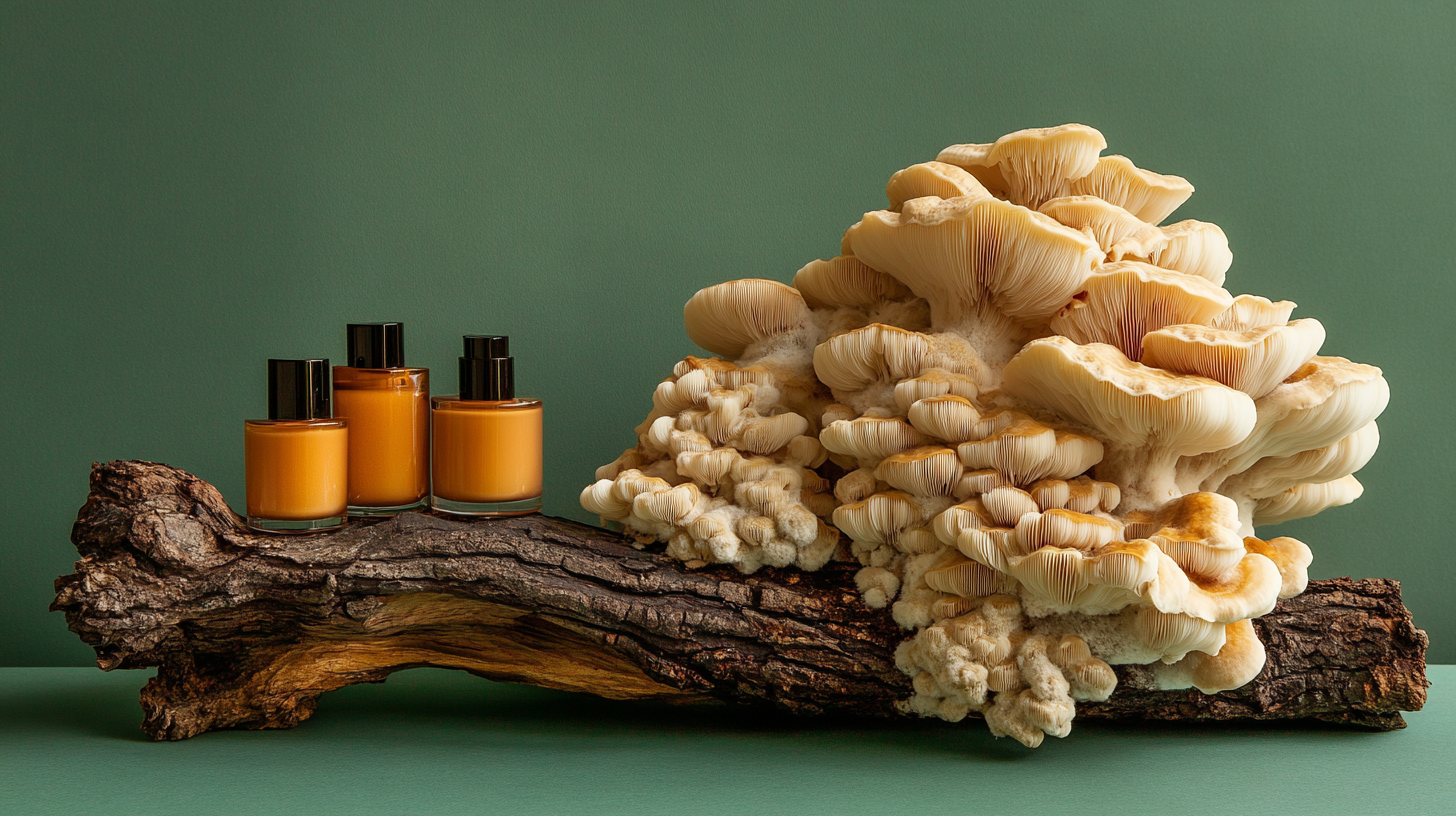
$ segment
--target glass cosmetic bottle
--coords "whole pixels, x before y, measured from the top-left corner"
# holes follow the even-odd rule
[[[334,367],[334,415],[347,420],[349,431],[348,476],[348,513],[356,516],[389,515],[425,506],[429,492],[429,396],[428,369],[404,367],[402,323],[347,324],[348,365]]]
[[[522,515],[538,511],[541,507],[543,406],[540,400],[514,397],[513,358],[509,356],[507,336],[464,336],[465,355],[459,359],[460,395],[436,397],[432,400],[433,439],[432,456],[433,487],[431,505],[438,510],[465,515],[497,516]]]
[[[340,527],[346,522],[348,436],[347,421],[330,417],[329,361],[325,359],[289,360],[271,358],[268,362],[268,420],[246,420],[244,429],[245,447],[246,520],[249,527],[266,532],[306,532]]]

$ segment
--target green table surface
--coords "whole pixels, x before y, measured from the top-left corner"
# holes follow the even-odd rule
[[[1071,736],[1030,751],[1007,739],[993,740],[979,722],[950,726],[936,723],[785,719],[761,712],[620,702],[486,681],[453,671],[417,670],[397,674],[384,685],[351,687],[324,696],[315,717],[290,731],[223,731],[176,743],[151,743],[140,733],[136,694],[146,674],[71,668],[0,669],[0,812],[7,814],[633,813],[638,814],[799,813],[1196,814],[1456,813],[1456,666],[1432,666],[1430,703],[1401,732],[1371,733],[1320,726],[1112,726],[1078,722]]]

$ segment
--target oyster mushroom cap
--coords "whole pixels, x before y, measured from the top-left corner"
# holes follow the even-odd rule
[[[1072,195],[1093,195],[1121,207],[1147,223],[1159,224],[1190,197],[1195,189],[1187,180],[1177,176],[1159,174],[1137,168],[1130,160],[1122,156],[1102,156],[1092,170],[1069,185],[1068,192]]]
[[[1228,309],[1209,323],[1214,328],[1236,331],[1244,331],[1265,326],[1282,325],[1288,322],[1296,303],[1289,301],[1272,301],[1261,296],[1242,294],[1236,296]]]
[[[991,192],[969,172],[959,166],[938,161],[933,161],[913,165],[895,173],[888,182],[886,192],[891,211],[899,211],[907,200],[928,196],[933,196],[944,199],[965,196],[992,198]]]
[[[1252,398],[1207,378],[1177,375],[1129,361],[1117,348],[1103,344],[1079,345],[1062,336],[1033,340],[1004,368],[1003,391],[1045,407],[1103,433],[1107,438],[1132,445],[1154,445],[1180,457],[1222,449],[1243,440],[1255,426],[1256,413]]]
[[[964,144],[947,147],[937,157],[938,162],[948,163],[966,169],[993,193],[1005,195],[1012,203],[1035,209],[1048,200],[1065,195],[1069,184],[1093,171],[1099,154],[1107,145],[1101,133],[1093,128],[1078,124],[1068,124],[1055,127],[1019,130],[988,144]]]
[[[1326,509],[1351,503],[1362,495],[1364,488],[1355,476],[1348,475],[1340,479],[1318,484],[1301,484],[1273,496],[1257,500],[1253,514],[1253,525],[1258,526],[1276,524],[1314,515]]]
[[[689,338],[700,347],[729,358],[740,358],[751,343],[803,326],[809,319],[810,311],[804,299],[796,289],[775,281],[760,279],[744,279],[723,283],[700,290],[684,306],[684,323]]]
[[[852,391],[861,389],[879,380],[900,380],[920,373],[931,350],[931,342],[925,335],[895,327],[877,323],[833,336],[815,348],[813,356],[814,369],[820,380],[831,388]]]
[[[1207,377],[1244,392],[1257,399],[1268,393],[1317,354],[1325,339],[1325,330],[1319,321],[1308,317],[1283,325],[1273,325],[1242,331],[1233,331],[1189,324],[1167,326],[1148,333],[1142,339],[1142,363],[1167,370]]]
[[[1143,352],[1143,338],[1147,333],[1175,324],[1205,324],[1226,310],[1234,300],[1225,290],[1201,278],[1167,270],[1136,261],[1121,261],[1106,265],[1089,277],[1081,294],[1052,318],[1049,325],[1050,330],[1080,343],[1105,343],[1116,347],[1131,360],[1139,361]]]
[[[991,308],[1014,321],[1032,322],[1049,318],[1078,291],[1104,254],[1092,239],[1039,213],[996,199],[965,196],[948,199],[924,197],[907,202],[901,213],[878,211],[868,213],[846,233],[845,240],[855,256],[874,268],[889,273],[931,304],[933,325],[951,326]]]
[[[874,269],[852,255],[842,255],[831,259],[810,261],[795,274],[792,285],[802,296],[806,304],[812,308],[848,308],[869,309],[885,302],[907,299],[913,296],[909,289],[892,277]]]

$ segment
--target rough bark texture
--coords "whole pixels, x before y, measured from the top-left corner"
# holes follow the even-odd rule
[[[906,633],[857,598],[849,565],[833,564],[816,573],[766,569],[750,577],[722,568],[692,570],[664,556],[634,549],[613,533],[544,515],[469,522],[416,513],[307,536],[262,535],[246,530],[214,487],[174,467],[135,461],[97,465],[72,537],[81,555],[74,574],[58,579],[56,603],[72,630],[96,650],[101,669],[157,667],[157,675],[143,690],[144,730],[156,739],[184,739],[215,728],[289,728],[312,714],[319,694],[348,684],[381,681],[392,671],[419,666],[456,667],[484,677],[620,698],[769,704],[799,715],[827,712],[889,717],[911,692],[909,680],[894,667],[893,651]],[[1425,700],[1425,634],[1415,628],[1394,580],[1321,580],[1256,623],[1270,658],[1261,677],[1242,689],[1221,694],[1147,690],[1140,667],[1119,667],[1119,688],[1105,704],[1078,704],[1078,718],[1197,720],[1314,718],[1382,729],[1403,727],[1400,710],[1418,710]]]

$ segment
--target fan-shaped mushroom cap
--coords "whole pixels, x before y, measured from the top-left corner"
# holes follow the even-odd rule
[[[684,307],[684,323],[689,338],[700,347],[729,358],[740,358],[751,343],[803,326],[811,313],[798,290],[778,282],[760,279],[743,279],[720,284],[702,289],[692,297]]]
[[[881,379],[899,380],[919,374],[931,349],[931,342],[925,335],[881,324],[873,324],[833,336],[814,349],[814,368],[819,379],[831,388],[849,391],[860,390]]]
[[[888,272],[930,303],[934,325],[954,325],[962,316],[978,314],[979,309],[988,305],[1014,320],[1033,322],[1050,316],[1078,291],[1103,254],[1092,239],[1039,213],[995,199],[965,197],[941,200],[929,197],[908,201],[901,213],[871,211],[844,236],[854,255],[873,267]]]
[[[1255,422],[1254,402],[1246,395],[1204,378],[1175,375],[1130,361],[1114,347],[1102,344],[1080,346],[1062,336],[1033,340],[1004,368],[1003,391],[1047,407],[1066,417],[1096,429],[1115,441],[1137,445],[1154,444],[1180,456],[1225,448],[1247,437]]]
[[[706,487],[715,487],[721,483],[724,478],[730,474],[735,464],[743,459],[738,451],[731,448],[718,448],[708,451],[685,451],[677,455],[675,462],[678,473],[691,479],[695,482]]]
[[[1233,258],[1225,233],[1215,224],[1193,220],[1186,220],[1161,228],[1154,228],[1154,232],[1131,236],[1111,248],[1109,252],[1113,260],[1131,259],[1145,261],[1159,267],[1201,277],[1216,285],[1222,285]]]
[[[1255,526],[1269,525],[1314,515],[1328,508],[1348,504],[1363,495],[1363,486],[1352,474],[1342,478],[1319,484],[1302,484],[1272,496],[1258,500],[1253,513],[1253,522]]]
[[[938,369],[929,369],[914,377],[897,383],[894,390],[896,404],[902,410],[908,412],[917,401],[949,395],[969,400],[975,399],[978,394],[978,388],[973,379],[966,375]]]
[[[1119,206],[1149,224],[1159,224],[1191,196],[1194,187],[1182,177],[1159,174],[1137,168],[1125,157],[1114,155],[1101,157],[1090,172],[1070,184],[1068,191],[1070,195],[1093,195]]]
[[[1217,579],[1185,574],[1180,566],[1165,554],[1160,562],[1156,580],[1146,589],[1146,597],[1159,611],[1185,614],[1199,619],[1217,623],[1227,623],[1261,616],[1273,610],[1282,586],[1282,577],[1276,565],[1269,559],[1257,553],[1246,553],[1231,569]]]
[[[1035,209],[1048,200],[1066,194],[1069,182],[1087,175],[1096,166],[1098,154],[1106,147],[1105,139],[1094,129],[1080,124],[1069,124],[1056,127],[1020,130],[1004,136],[989,144],[954,145],[941,151],[936,160],[967,169],[992,192],[1003,193],[1014,203]]]
[[[813,308],[836,308],[847,307],[867,310],[887,301],[903,300],[912,296],[910,290],[892,277],[869,267],[853,255],[842,255],[831,259],[811,261],[797,272],[792,286],[799,291],[807,305]]]
[[[936,591],[963,597],[986,596],[1014,592],[1014,583],[1009,577],[986,566],[957,554],[953,563],[926,571],[924,578],[925,584]]]
[[[1104,253],[1111,252],[1113,247],[1129,239],[1155,241],[1162,235],[1159,229],[1145,222],[1126,210],[1095,196],[1068,196],[1050,200],[1039,208],[1041,212],[1053,218],[1063,225],[1082,231],[1092,237]]]
[[[1374,454],[1379,445],[1379,431],[1376,423],[1372,422],[1331,445],[1284,457],[1268,457],[1261,459],[1247,470],[1226,480],[1219,490],[1227,495],[1260,499],[1269,497],[1304,483],[1318,484],[1332,481],[1360,470]]]
[[[631,511],[631,502],[620,499],[615,493],[613,480],[603,478],[586,487],[580,495],[580,503],[583,508],[598,515],[604,519],[620,521],[626,518]]]
[[[953,490],[953,495],[962,500],[986,493],[996,488],[1011,485],[1006,477],[998,471],[989,468],[965,472]]]
[[[1227,310],[1212,320],[1209,325],[1215,328],[1233,331],[1245,331],[1262,327],[1286,324],[1296,304],[1290,301],[1273,302],[1264,297],[1246,294],[1235,296],[1232,303]]]
[[[1209,456],[1222,463],[1221,472],[1227,474],[1243,472],[1263,457],[1283,457],[1335,443],[1374,420],[1385,408],[1389,399],[1389,388],[1379,368],[1351,362],[1343,358],[1315,356],[1257,402],[1257,423],[1249,434],[1236,446]]]
[[[690,522],[701,510],[702,494],[694,483],[688,482],[667,489],[641,493],[633,499],[633,513],[645,519],[673,526],[682,526]]]
[[[1253,537],[1248,537],[1243,540],[1248,552],[1260,554],[1272,561],[1278,569],[1282,579],[1279,599],[1295,597],[1306,589],[1308,581],[1308,567],[1313,561],[1312,553],[1306,544],[1296,539],[1288,537],[1279,537],[1266,541]]]
[[[1079,296],[1050,320],[1050,329],[1079,343],[1105,343],[1117,347],[1131,360],[1138,361],[1142,354],[1142,338],[1149,332],[1174,324],[1205,324],[1232,305],[1232,297],[1225,291],[1201,278],[1166,270],[1136,261],[1123,261],[1105,265],[1085,283],[1085,297]]]
[[[1267,656],[1250,620],[1240,620],[1225,627],[1225,643],[1214,657],[1198,651],[1190,652],[1181,660],[1171,665],[1157,665],[1154,671],[1157,687],[1163,689],[1196,688],[1207,694],[1238,688],[1253,680],[1263,668]]]
[[[834,524],[842,531],[858,542],[881,544],[891,543],[899,533],[918,524],[921,519],[921,509],[911,496],[897,492],[887,492],[874,495],[860,502],[839,507],[833,513]]]
[[[1032,552],[1045,547],[1055,547],[1088,551],[1099,549],[1120,537],[1123,525],[1111,519],[1059,509],[1027,513],[1019,518],[1015,526],[1018,545],[1023,552]]]
[[[1258,400],[1317,354],[1325,338],[1325,330],[1318,320],[1306,318],[1288,323],[1237,332],[1196,325],[1173,325],[1149,333],[1142,338],[1143,363],[1172,371],[1208,377],[1244,392]]]
[[[951,547],[957,546],[960,534],[969,529],[990,529],[996,526],[989,513],[979,501],[973,498],[951,507],[937,515],[931,524],[930,528],[940,542]]]
[[[1150,541],[1112,542],[1090,555],[1074,549],[1046,547],[1022,556],[1007,550],[1018,546],[1003,536],[999,537],[974,529],[961,533],[957,547],[963,555],[1014,577],[1028,594],[1053,613],[1108,614],[1136,603],[1147,585],[1158,578],[1161,553]]]
[[[996,525],[1003,527],[1013,527],[1023,515],[1038,511],[1035,501],[1024,491],[1014,487],[1006,486],[994,488],[980,496],[981,505]]]
[[[1013,484],[1029,484],[1043,478],[1067,478],[1080,474],[1102,459],[1103,445],[1095,438],[1063,431],[1056,431],[1033,420],[1023,418],[983,439],[963,443],[957,447],[963,463],[970,469],[990,468],[999,471]]]
[[[907,200],[928,196],[933,196],[944,199],[965,196],[990,198],[991,194],[973,175],[961,167],[938,161],[933,161],[914,165],[896,172],[888,182],[886,191],[891,210],[898,211]]]
[[[799,414],[789,412],[772,416],[749,420],[734,437],[732,441],[735,447],[761,454],[768,454],[783,448],[808,430],[808,421]]]
[[[1246,555],[1237,505],[1233,500],[1219,493],[1190,493],[1166,503],[1155,512],[1150,521],[1129,523],[1125,532],[1126,536],[1151,540],[1176,562],[1186,574],[1214,579],[1225,575],[1239,563]]]
[[[852,457],[864,463],[873,463],[897,453],[928,444],[931,440],[901,419],[894,417],[865,417],[833,422],[821,432],[820,439],[825,448],[832,452]]]
[[[876,476],[893,487],[916,496],[951,495],[954,488],[959,481],[963,469],[955,451],[949,448],[932,446],[916,448],[889,456],[881,462],[875,472]]]
[[[1133,617],[1133,632],[1142,645],[1159,655],[1158,659],[1170,662],[1180,660],[1190,652],[1196,651],[1211,655],[1218,653],[1225,643],[1226,625],[1201,620],[1184,615],[1164,613],[1151,606],[1145,606],[1138,609]]]
[[[1084,475],[1068,481],[1057,479],[1044,479],[1037,482],[1028,489],[1042,511],[1065,508],[1075,512],[1091,514],[1098,510],[1109,513],[1120,504],[1120,490],[1115,483],[1096,481]]]

